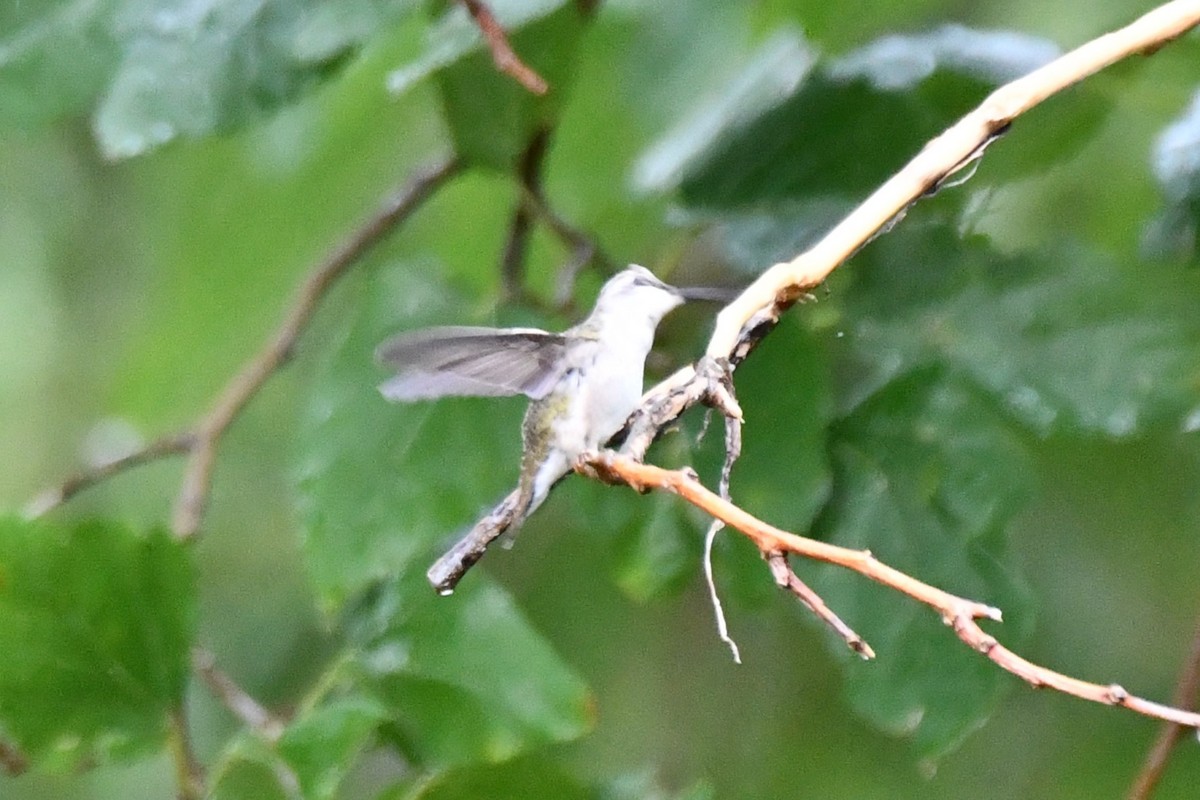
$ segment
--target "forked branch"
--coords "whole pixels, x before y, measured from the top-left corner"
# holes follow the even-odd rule
[[[172,456],[187,455],[187,463],[173,518],[173,530],[178,538],[190,538],[199,530],[207,505],[218,444],[231,424],[272,375],[286,364],[322,300],[333,286],[365,253],[414,212],[440,186],[460,170],[459,161],[449,157],[419,171],[406,185],[387,198],[371,217],[315,267],[302,284],[281,325],[260,350],[249,359],[216,398],[209,410],[183,432],[163,437],[123,457],[83,471],[38,495],[25,507],[27,516],[39,516],[60,506],[85,489],[133,468]]]
[[[195,441],[189,455],[180,493],[175,506],[172,529],[177,537],[186,539],[194,535],[200,526],[208,499],[218,443],[227,429],[262,386],[291,357],[298,339],[332,285],[358,261],[361,256],[417,208],[444,182],[459,170],[459,161],[449,158],[421,171],[402,189],[387,199],[378,211],[325,259],[305,280],[283,322],[258,353],[250,359],[226,386],[210,409],[197,423],[194,430]]]
[[[978,625],[978,619],[1001,621],[1000,609],[954,595],[930,585],[879,561],[868,551],[849,549],[790,533],[769,525],[705,487],[690,470],[666,470],[611,451],[605,451],[596,455],[588,464],[604,477],[628,485],[640,491],[655,489],[674,493],[746,536],[769,558],[776,554],[787,553],[844,567],[932,607],[963,643],[1036,688],[1044,687],[1097,703],[1123,707],[1144,715],[1187,727],[1200,730],[1200,713],[1153,702],[1133,695],[1117,684],[1100,685],[1074,678],[1030,662],[1005,647]]]

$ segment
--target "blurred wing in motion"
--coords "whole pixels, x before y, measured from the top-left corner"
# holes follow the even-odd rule
[[[396,370],[396,375],[378,386],[388,400],[403,402],[451,396],[506,396],[523,394],[533,399],[543,398],[558,380],[567,341],[563,335],[530,328],[438,327],[401,334],[383,342],[376,350],[377,362]]]

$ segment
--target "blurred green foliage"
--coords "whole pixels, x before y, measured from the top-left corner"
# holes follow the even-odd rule
[[[0,498],[9,513],[83,464],[100,463],[191,421],[275,325],[300,279],[418,167],[454,151],[467,166],[327,295],[292,364],[261,391],[221,445],[211,511],[199,542],[181,546],[164,533],[180,465],[159,463],[105,482],[45,520],[0,519],[0,738],[31,757],[29,774],[0,777],[3,798],[168,797],[175,789],[172,722],[183,714],[215,798],[1094,797],[1121,794],[1155,731],[1147,720],[1027,689],[961,645],[930,612],[854,575],[798,563],[797,569],[879,653],[863,664],[775,588],[754,549],[731,533],[717,540],[716,573],[746,665],[734,666],[715,635],[698,563],[706,519],[671,498],[567,480],[508,550],[496,549],[451,598],[434,597],[422,574],[438,551],[515,483],[521,402],[465,400],[396,408],[377,396],[373,345],[395,330],[441,323],[565,326],[575,318],[548,303],[570,248],[536,222],[522,267],[529,301],[504,300],[499,266],[519,190],[515,165],[532,137],[550,131],[540,188],[556,213],[593,239],[614,263],[639,261],[678,283],[739,282],[805,246],[992,87],[1145,10],[1134,3],[793,2],[573,3],[556,0],[494,0],[516,49],[552,86],[540,99],[497,72],[464,10],[451,2],[270,0],[45,0],[0,8]],[[925,581],[1004,608],[999,639],[1056,669],[1166,699],[1195,621],[1200,514],[1200,287],[1196,235],[1200,214],[1200,42],[1193,33],[1149,58],[1121,64],[1020,119],[966,182],[925,200],[786,318],[736,374],[747,422],[733,498],[769,522],[872,552]],[[276,738],[240,726],[189,672],[189,647],[206,646],[226,672],[287,720]],[[693,411],[651,453],[660,464],[691,464],[714,483],[723,455],[719,424],[697,441],[702,414]],[[702,350],[708,311],[684,308],[662,326],[650,371],[659,376]],[[1158,796],[1191,798],[1200,779],[1200,749],[1181,746]],[[575,300],[585,307],[603,275],[583,273]]]

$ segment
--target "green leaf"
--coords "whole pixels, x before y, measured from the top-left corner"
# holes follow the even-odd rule
[[[833,51],[840,52],[859,45],[866,39],[887,31],[912,30],[945,13],[946,0],[910,0],[901,4],[890,0],[857,0],[851,13],[846,13],[846,8],[833,4],[813,3],[809,0],[762,0],[753,5],[752,9],[761,26],[769,30],[783,26],[801,26],[808,35]]]
[[[555,798],[555,800],[592,800],[594,795],[562,769],[543,759],[522,759],[499,765],[481,765],[452,769],[427,779],[416,785],[401,785],[387,791],[380,796],[380,800],[476,800],[483,797],[492,800],[524,800],[535,797]]]
[[[278,750],[297,775],[305,798],[316,800],[331,800],[337,797],[340,784],[356,761],[358,755],[372,740],[379,726],[387,717],[387,710],[378,702],[365,696],[348,696],[335,699],[306,712],[288,726],[278,744]]]
[[[1148,225],[1144,235],[1144,246],[1149,253],[1158,257],[1170,257],[1186,260],[1195,258],[1198,251],[1198,229],[1200,225],[1200,92],[1196,92],[1187,110],[1163,130],[1155,144],[1152,155],[1152,166],[1164,197],[1163,208]]]
[[[1196,276],[1165,272],[1124,273],[1118,265],[1066,242],[1039,254],[1000,255],[981,236],[962,241],[950,229],[909,224],[874,243],[856,262],[853,275],[859,286],[848,295],[844,342],[858,364],[845,395],[850,406],[893,378],[929,364],[952,366],[992,395],[994,401],[1035,431],[1086,431],[1126,437],[1156,425],[1182,428],[1195,404],[1195,387],[1200,384],[1200,365],[1195,358],[1194,343],[1200,339],[1200,315],[1195,314]]]
[[[768,265],[789,260],[814,244],[853,209],[853,203],[846,199],[831,196],[800,200],[787,200],[736,210],[725,209],[715,210],[700,209],[680,210],[679,215],[681,223],[705,227],[733,270],[755,277]]]
[[[517,482],[521,401],[479,400],[441,402],[422,406],[388,404],[374,388],[387,374],[372,364],[373,347],[399,324],[463,319],[462,307],[449,311],[454,294],[409,263],[371,280],[357,319],[337,340],[313,390],[304,439],[300,483],[306,558],[326,610],[343,609],[352,642],[360,651],[364,677],[389,709],[391,733],[410,758],[421,763],[442,764],[509,758],[532,745],[580,736],[592,723],[587,688],[527,623],[506,593],[491,584],[477,567],[450,598],[438,597],[424,578],[429,563],[457,534]]]
[[[835,470],[834,493],[817,529],[823,538],[842,546],[869,550],[883,562],[946,591],[1001,607],[1007,620],[998,634],[1010,646],[1017,646],[1028,631],[1030,610],[1020,583],[1006,562],[1004,528],[1032,493],[1032,464],[1004,418],[977,392],[937,370],[927,370],[890,385],[838,426],[831,444]],[[887,732],[911,736],[917,753],[931,760],[951,751],[988,717],[1012,679],[984,657],[962,644],[931,610],[856,574],[824,567],[814,583],[821,596],[876,649],[877,659],[869,664],[854,660],[847,668],[847,695],[856,711]],[[835,653],[846,654],[843,643],[830,640]]]
[[[658,493],[651,497],[641,498],[643,506],[622,530],[615,541],[615,581],[625,594],[636,601],[645,602],[679,589],[699,571],[703,527],[688,511],[688,507],[677,498],[666,494]]]
[[[596,800],[713,800],[716,791],[707,782],[699,781],[679,791],[671,791],[663,787],[659,778],[653,770],[647,769],[641,771],[619,775],[606,782],[596,794]]]
[[[194,629],[195,577],[187,551],[162,530],[141,535],[113,522],[84,522],[69,527],[9,518],[0,520],[0,653],[0,728],[38,762],[55,769],[133,756],[160,745],[168,727],[168,714],[180,705],[188,676],[188,653]]]
[[[481,761],[504,761],[541,744],[577,738],[594,724],[593,699],[583,682],[522,617],[506,591],[473,575],[448,598],[438,597],[417,577],[390,582],[370,594],[362,606],[351,611],[351,639],[361,651],[359,661],[367,681],[389,707],[393,721],[389,728],[396,743],[414,763],[437,767]]]
[[[313,709],[307,709],[288,725],[277,743],[272,744],[252,732],[243,732],[229,742],[210,778],[213,787],[212,796],[221,800],[230,800],[301,796],[307,800],[330,800],[337,797],[340,784],[386,718],[386,709],[373,699],[360,695],[348,695],[325,702]]]
[[[88,2],[84,0],[38,0],[33,2],[4,3],[0,10],[0,121],[9,124],[36,124],[61,116],[85,111],[104,85],[119,59],[119,47],[111,35],[111,22],[119,0]]]
[[[401,329],[440,322],[463,323],[470,315],[464,299],[440,283],[430,268],[405,262],[371,278],[360,287],[361,311],[346,329],[336,334],[310,394],[300,448],[299,491],[306,560],[324,609],[331,612],[378,581],[411,574],[422,577],[432,560],[462,532],[517,484],[523,399],[468,398],[418,404],[389,404],[376,389],[389,373],[374,363],[374,349],[383,339]]]
[[[1042,65],[1057,55],[1057,47],[1043,39],[1006,32],[977,31],[950,25],[922,35],[888,36],[844,56],[822,60],[816,69],[808,69],[814,56],[794,42],[784,48],[778,39],[771,40],[726,91],[712,113],[698,116],[650,148],[638,170],[644,187],[665,190],[678,184],[685,204],[698,208],[739,208],[864,195],[897,170],[927,142],[981,100],[989,89]],[[1033,140],[1021,152],[1036,151],[1037,157],[1007,167],[1020,174],[1060,156],[1064,148],[1077,146],[1097,125],[1107,105],[1092,93],[1082,93],[1070,116],[1070,128]],[[770,70],[774,83],[755,78],[765,65],[781,63]]]
[[[704,99],[691,113],[685,115],[643,153],[635,166],[634,181],[639,188],[648,191],[669,191],[678,185],[688,171],[726,136],[730,135],[731,126],[745,124],[773,108],[785,97],[795,91],[808,74],[817,57],[798,32],[783,28],[747,56],[745,66],[718,92]]]
[[[298,791],[298,779],[264,740],[252,733],[244,732],[235,737],[227,744],[220,760],[209,776],[211,800],[294,800]]]
[[[325,42],[314,43],[307,11],[321,3],[281,1],[215,0],[182,7],[172,0],[144,0],[121,10],[112,23],[121,43],[121,59],[96,113],[95,129],[102,148],[110,159],[137,155],[182,135],[197,136],[233,127],[291,100],[329,74],[348,45],[412,4],[409,0],[397,0],[394,8],[363,2],[353,4],[358,13],[319,14],[329,27],[319,31]],[[365,14],[372,26],[362,23]]]
[[[349,0],[330,5],[312,0],[206,0],[183,5],[173,0],[101,0],[95,3],[73,2],[16,4],[0,41],[0,108],[9,120],[29,123],[84,110],[99,97],[93,126],[102,149],[110,159],[137,155],[175,138],[229,130],[283,105],[331,74],[352,49],[414,8],[414,0]]]

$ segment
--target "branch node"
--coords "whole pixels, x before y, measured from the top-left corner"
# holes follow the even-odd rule
[[[1130,696],[1129,692],[1122,686],[1114,683],[1109,686],[1107,690],[1107,696],[1111,704],[1116,705],[1122,705],[1126,703]]]
[[[272,714],[228,675],[217,667],[214,655],[210,652],[201,648],[194,648],[192,656],[193,668],[210,691],[233,716],[268,742],[275,743],[280,739],[286,726],[283,720]]]
[[[988,656],[998,644],[997,640],[993,637],[989,635],[986,635],[978,641],[976,649],[981,653]]]

